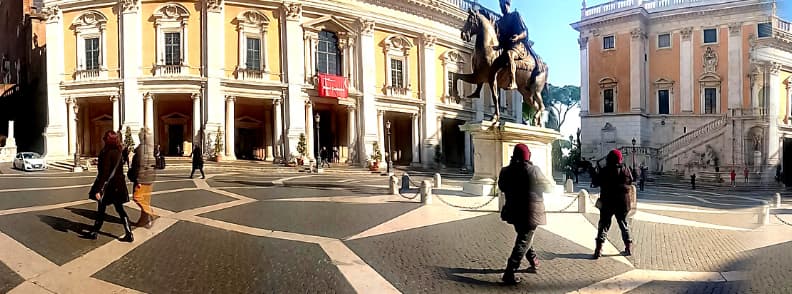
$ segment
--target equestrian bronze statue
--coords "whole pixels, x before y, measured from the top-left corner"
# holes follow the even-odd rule
[[[476,36],[474,51],[472,60],[473,74],[453,74],[453,94],[458,94],[456,81],[460,80],[477,85],[477,89],[467,98],[478,98],[483,83],[489,84],[492,95],[495,111],[492,121],[498,122],[500,115],[500,105],[498,89],[515,89],[522,94],[523,98],[535,111],[534,115],[531,120],[535,126],[541,126],[541,116],[544,109],[541,93],[546,84],[548,68],[541,58],[531,48],[526,27],[518,11],[510,12],[510,0],[500,0],[500,6],[503,16],[497,21],[488,13],[481,13],[470,8],[468,17],[462,29],[462,39],[468,42],[472,40],[472,36]]]

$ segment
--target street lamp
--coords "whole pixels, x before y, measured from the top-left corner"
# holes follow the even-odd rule
[[[635,151],[636,140],[634,137],[632,140],[633,152],[632,165],[632,169],[635,170],[635,163],[636,149]]]
[[[387,136],[388,141],[387,146],[388,144],[388,150],[387,154],[388,158],[387,165],[387,174],[390,175],[391,173],[392,158],[391,137],[390,139],[391,133],[391,122],[387,120],[386,124]]]
[[[321,161],[320,152],[321,144],[319,140],[320,136],[319,134],[320,128],[320,116],[318,112],[317,112],[314,117],[315,121],[316,137],[316,147],[317,145],[316,152],[316,170],[318,174],[320,167],[320,159]]]

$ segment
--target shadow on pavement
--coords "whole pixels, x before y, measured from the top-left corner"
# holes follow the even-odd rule
[[[225,183],[238,184],[250,186],[270,187],[275,186],[272,182],[259,182],[249,181],[229,180],[216,180],[216,182],[221,183]]]
[[[68,207],[66,209],[75,214],[86,218],[92,220],[96,220],[98,213],[94,210],[89,210],[80,208]],[[122,220],[118,217],[106,213],[104,221],[112,223],[123,224]],[[112,207],[108,207],[108,209],[112,209]]]
[[[38,215],[40,220],[54,229],[61,232],[73,232],[80,235],[91,230],[92,229],[92,225],[72,221],[67,219],[45,215]],[[100,231],[99,234],[113,238],[116,238],[116,236]]]
[[[500,275],[502,275],[505,269],[487,269],[465,268],[455,268],[437,267],[446,274],[446,279],[448,280],[470,284],[484,286],[494,286],[501,287],[505,285],[500,282]],[[498,274],[497,282],[476,279],[471,277],[462,276],[459,274]]]
[[[564,259],[568,259],[587,260],[592,258],[592,254],[577,253],[567,253],[561,254],[543,251],[539,251],[538,254],[542,260]],[[603,257],[608,257],[608,255],[603,255]],[[618,256],[617,254],[612,256]]]

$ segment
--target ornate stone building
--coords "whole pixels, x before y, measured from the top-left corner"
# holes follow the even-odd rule
[[[65,158],[77,152],[87,157],[98,154],[103,131],[129,127],[136,132],[145,125],[154,129],[155,141],[166,155],[188,154],[193,142],[213,142],[218,133],[223,136],[225,157],[274,161],[296,152],[299,136],[305,134],[311,156],[317,147],[339,148],[341,161],[364,164],[371,154],[376,141],[383,155],[390,144],[394,161],[400,164],[433,165],[436,145],[440,145],[449,166],[470,166],[471,141],[457,126],[491,112],[487,98],[475,100],[457,100],[449,96],[449,72],[469,72],[471,44],[461,42],[459,29],[467,17],[466,10],[475,4],[469,0],[355,1],[197,0],[187,1],[119,0],[46,0],[48,43],[48,126],[45,132],[48,157]],[[510,103],[508,114],[521,113],[520,103]],[[386,125],[391,125],[391,142],[386,141]],[[463,91],[470,93],[471,85],[464,85]],[[317,137],[315,117],[319,118]]]
[[[765,179],[774,175],[776,164],[792,165],[792,154],[784,155],[784,150],[792,147],[791,91],[792,81],[792,30],[790,23],[775,16],[775,2],[771,0],[618,0],[595,6],[582,8],[580,21],[571,25],[580,32],[583,157],[599,159],[612,148],[621,148],[628,152],[628,164],[635,158],[637,166],[645,162],[653,171],[714,171],[717,165],[723,173],[735,166],[740,172],[746,166],[763,174]]]

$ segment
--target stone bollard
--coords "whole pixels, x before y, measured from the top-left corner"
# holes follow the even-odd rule
[[[505,193],[503,193],[499,191],[495,192],[498,193],[498,201],[499,205],[498,206],[498,210],[499,212],[502,211],[502,210],[505,205],[505,201],[506,201],[505,197]]]
[[[574,184],[572,180],[573,179],[567,179],[565,183],[565,193],[573,193],[574,191]]]
[[[581,189],[577,197],[578,197],[578,213],[588,213],[589,208],[588,202],[589,194],[587,190],[585,189]]]
[[[421,203],[425,205],[432,204],[432,183],[428,180],[423,180],[421,186],[420,191],[421,199]]]
[[[439,173],[435,173],[434,176],[434,188],[441,188],[441,175]]]
[[[780,193],[775,193],[774,198],[774,207],[776,208],[780,208],[781,206],[781,197]]]
[[[765,204],[761,209],[760,213],[759,214],[759,223],[763,225],[768,225],[770,222],[770,206],[769,204]]]
[[[397,176],[393,175],[389,177],[389,189],[391,194],[393,195],[397,195],[399,194],[398,185],[398,180]]]
[[[403,193],[406,193],[410,188],[410,178],[408,174],[406,173],[405,172],[402,176],[401,183],[401,189]]]

